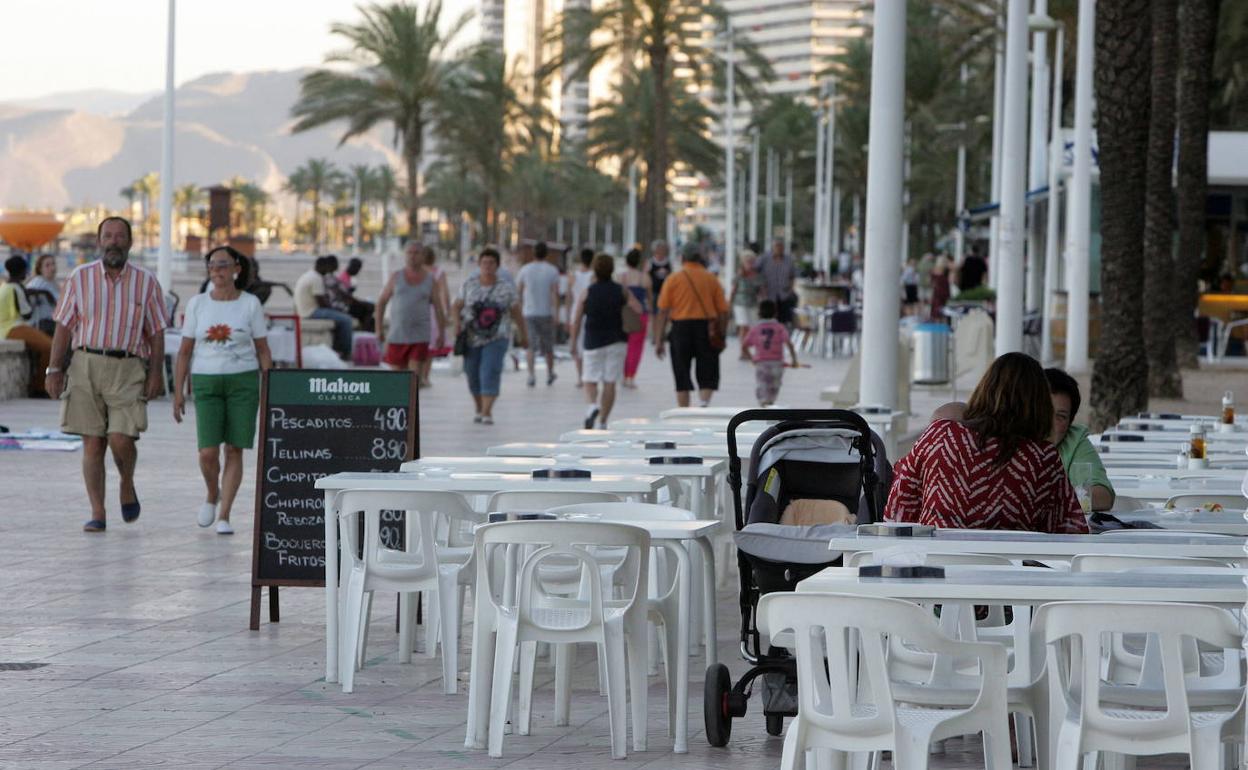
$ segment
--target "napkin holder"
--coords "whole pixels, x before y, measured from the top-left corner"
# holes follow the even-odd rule
[[[559,517],[552,513],[540,511],[519,511],[515,512],[495,512],[487,514],[487,519],[488,523],[494,523],[520,521],[544,521],[555,520]]]
[[[905,566],[901,565],[865,565],[858,568],[858,574],[860,578],[929,579],[945,579],[945,571],[943,567],[922,565]]]
[[[648,459],[649,465],[703,465],[703,458],[695,456],[655,456]]]
[[[897,525],[887,524],[863,524],[858,526],[856,531],[858,536],[895,537],[899,538],[914,537],[934,537],[936,528],[928,525],[912,524],[901,524]]]
[[[644,449],[649,450],[673,450],[677,448],[675,441],[648,441],[644,443]]]
[[[539,468],[531,471],[531,478],[536,480],[573,479],[588,479],[592,478],[592,474],[590,470],[582,468]]]

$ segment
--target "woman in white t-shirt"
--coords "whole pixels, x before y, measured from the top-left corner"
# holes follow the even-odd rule
[[[216,520],[218,534],[233,534],[228,518],[243,475],[243,450],[253,447],[259,399],[259,371],[273,366],[267,339],[267,323],[258,298],[241,290],[249,280],[250,260],[231,247],[216,247],[205,256],[211,289],[191,298],[186,307],[181,346],[176,360],[173,417],[180,424],[185,411],[186,380],[189,371],[195,404],[200,469],[207,487],[207,500],[200,507],[197,520],[200,527],[208,527]],[[224,468],[219,457],[224,444]]]

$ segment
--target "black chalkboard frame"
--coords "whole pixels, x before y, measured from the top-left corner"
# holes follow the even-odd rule
[[[261,513],[263,509],[263,486],[260,482],[265,471],[267,428],[267,415],[269,404],[269,369],[261,373],[260,390],[259,421],[256,467],[256,496],[253,532],[249,629],[254,631],[259,629],[262,588],[267,587],[269,592],[269,622],[274,623],[280,622],[279,587],[325,587],[325,580],[269,578],[259,578],[261,538]],[[407,424],[407,452],[404,461],[410,461],[420,457],[419,438],[419,420],[418,380],[415,372],[407,371],[409,378],[407,405],[409,412]],[[341,375],[352,370],[314,369],[282,369],[283,372],[317,373],[322,371],[327,375]]]

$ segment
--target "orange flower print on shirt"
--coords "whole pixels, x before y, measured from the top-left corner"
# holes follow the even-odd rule
[[[211,343],[226,344],[231,340],[232,334],[232,328],[227,324],[217,324],[208,328],[205,333],[205,340]]]

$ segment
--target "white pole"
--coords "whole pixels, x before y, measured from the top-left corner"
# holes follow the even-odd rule
[[[1053,352],[1051,328],[1053,309],[1053,293],[1057,282],[1058,238],[1058,211],[1061,161],[1062,153],[1061,120],[1062,90],[1062,66],[1064,51],[1064,28],[1059,26],[1056,35],[1054,63],[1054,76],[1052,80],[1052,103],[1050,112],[1051,130],[1050,148],[1048,154],[1048,198],[1045,245],[1046,246],[1042,311],[1041,346],[1041,362],[1046,363],[1053,360]]]
[[[556,217],[556,234],[555,238],[556,242],[562,243],[564,234],[564,217]]]
[[[748,205],[748,170],[743,167],[738,172],[737,177],[738,193],[735,201],[736,207],[737,239],[733,248],[739,247],[747,242],[747,227],[746,218],[743,213]]]
[[[471,247],[471,239],[470,224],[468,216],[466,212],[461,211],[459,216],[460,222],[460,228],[459,261],[461,265],[466,263],[466,259]]]
[[[731,283],[735,275],[736,248],[734,210],[734,193],[733,186],[736,178],[735,161],[735,74],[734,35],[732,21],[730,18],[727,25],[727,39],[726,62],[727,68],[724,123],[725,131],[725,187],[724,202],[725,208],[724,249],[721,280]]]
[[[596,211],[590,211],[588,218],[588,237],[586,244],[591,247],[596,246],[597,228],[596,216],[597,217]]]
[[[759,132],[755,129],[752,136],[751,153],[748,187],[748,205],[749,209],[748,220],[748,230],[749,240],[753,243],[758,241],[758,213],[759,175]]]
[[[1027,0],[1008,0],[1004,117],[1002,135],[1002,160],[999,235],[998,282],[996,306],[995,354],[999,355],[1022,350],[1023,266],[1027,153],[1027,55],[1028,7]]]
[[[786,170],[784,222],[784,235],[786,246],[786,251],[791,249],[794,239],[792,229],[793,197],[793,161],[791,150],[786,157]]]
[[[831,253],[832,257],[837,260],[837,270],[840,271],[840,255],[843,250],[841,234],[841,193],[839,188],[832,187],[832,196]]]
[[[666,239],[669,245],[669,249],[675,249],[677,236],[677,222],[675,212],[668,212],[666,220]]]
[[[771,241],[774,236],[773,216],[775,187],[775,154],[773,148],[769,147],[766,152],[766,165],[765,178],[763,238],[760,244],[764,251],[769,251]]]
[[[876,4],[873,34],[869,131],[870,154],[868,158],[866,248],[864,270],[864,320],[859,397],[861,401],[893,408],[898,403],[897,362],[900,305],[899,290],[900,223],[902,218],[902,177],[906,28],[906,3],[898,1]]]
[[[1091,154],[1094,48],[1095,0],[1079,0],[1078,13],[1076,79],[1074,114],[1074,161],[1068,196],[1067,235],[1067,336],[1065,350],[1065,368],[1071,375],[1088,371],[1089,353],[1088,340],[1091,178]]]
[[[627,218],[624,227],[624,246],[630,245],[636,241],[637,213],[637,166],[635,162],[629,167],[629,188]]]
[[[957,153],[957,158],[955,192],[955,209],[956,223],[954,235],[954,259],[956,264],[961,264],[965,254],[965,234],[962,228],[962,220],[965,208],[966,162],[965,129],[963,129],[963,136],[959,142]],[[964,62],[960,69],[960,82],[963,93],[968,77],[968,67]]]
[[[355,180],[354,191],[352,237],[353,241],[352,248],[352,255],[357,257],[360,253],[361,229],[362,189],[362,181],[357,173]]]
[[[816,113],[816,167],[814,215],[814,233],[813,256],[816,269],[826,271],[828,263],[824,233],[825,229],[824,215],[825,181],[824,173],[825,135],[823,127],[823,117],[826,88],[826,83],[821,86],[821,92]]]
[[[1038,26],[1032,35],[1032,60],[1028,187],[1028,192],[1039,189],[1045,182],[1047,171],[1046,159],[1049,91],[1048,36],[1045,26]],[[1038,204],[1028,205],[1026,281],[1026,310],[1033,313],[1040,309],[1043,289],[1043,277],[1040,246],[1041,226],[1038,215]],[[1047,0],[1035,0],[1034,11],[1040,23],[1051,23],[1047,16]]]
[[[997,206],[1000,202],[1001,186],[1001,156],[1005,78],[1005,37],[1002,20],[1005,0],[996,0],[997,10],[995,21],[997,32],[995,39],[993,121],[991,178],[990,185],[991,198],[990,203]],[[989,219],[989,284],[994,289],[998,286],[999,266],[999,211]]]
[[[613,222],[611,217],[608,214],[605,218],[604,233],[604,242],[601,250],[609,252],[613,250]]]
[[[581,245],[580,232],[580,222],[579,217],[573,219],[572,228],[572,239],[570,244],[567,245],[578,249]]]
[[[168,0],[166,67],[166,81],[164,105],[159,199],[161,232],[158,256],[158,280],[163,290],[167,291],[172,288],[172,218],[174,178],[173,165],[174,160],[175,86],[175,0]]]
[[[904,147],[903,167],[902,208],[900,240],[900,258],[899,262],[902,266],[909,260],[909,223],[908,219],[910,200],[909,182],[911,175],[911,156],[912,142],[911,131],[912,127],[910,121],[905,122],[903,139]]]
[[[831,79],[828,84],[828,118],[826,129],[824,163],[825,194],[823,200],[823,210],[821,215],[824,222],[823,232],[825,261],[829,263],[835,255],[835,242],[839,227],[836,223],[839,215],[835,210],[836,203],[839,199],[835,193],[835,153],[836,131],[836,79]]]
[[[862,201],[860,195],[855,194],[852,203],[852,217],[854,229],[854,235],[853,242],[855,251],[861,254],[862,250],[864,234],[862,216]]]

